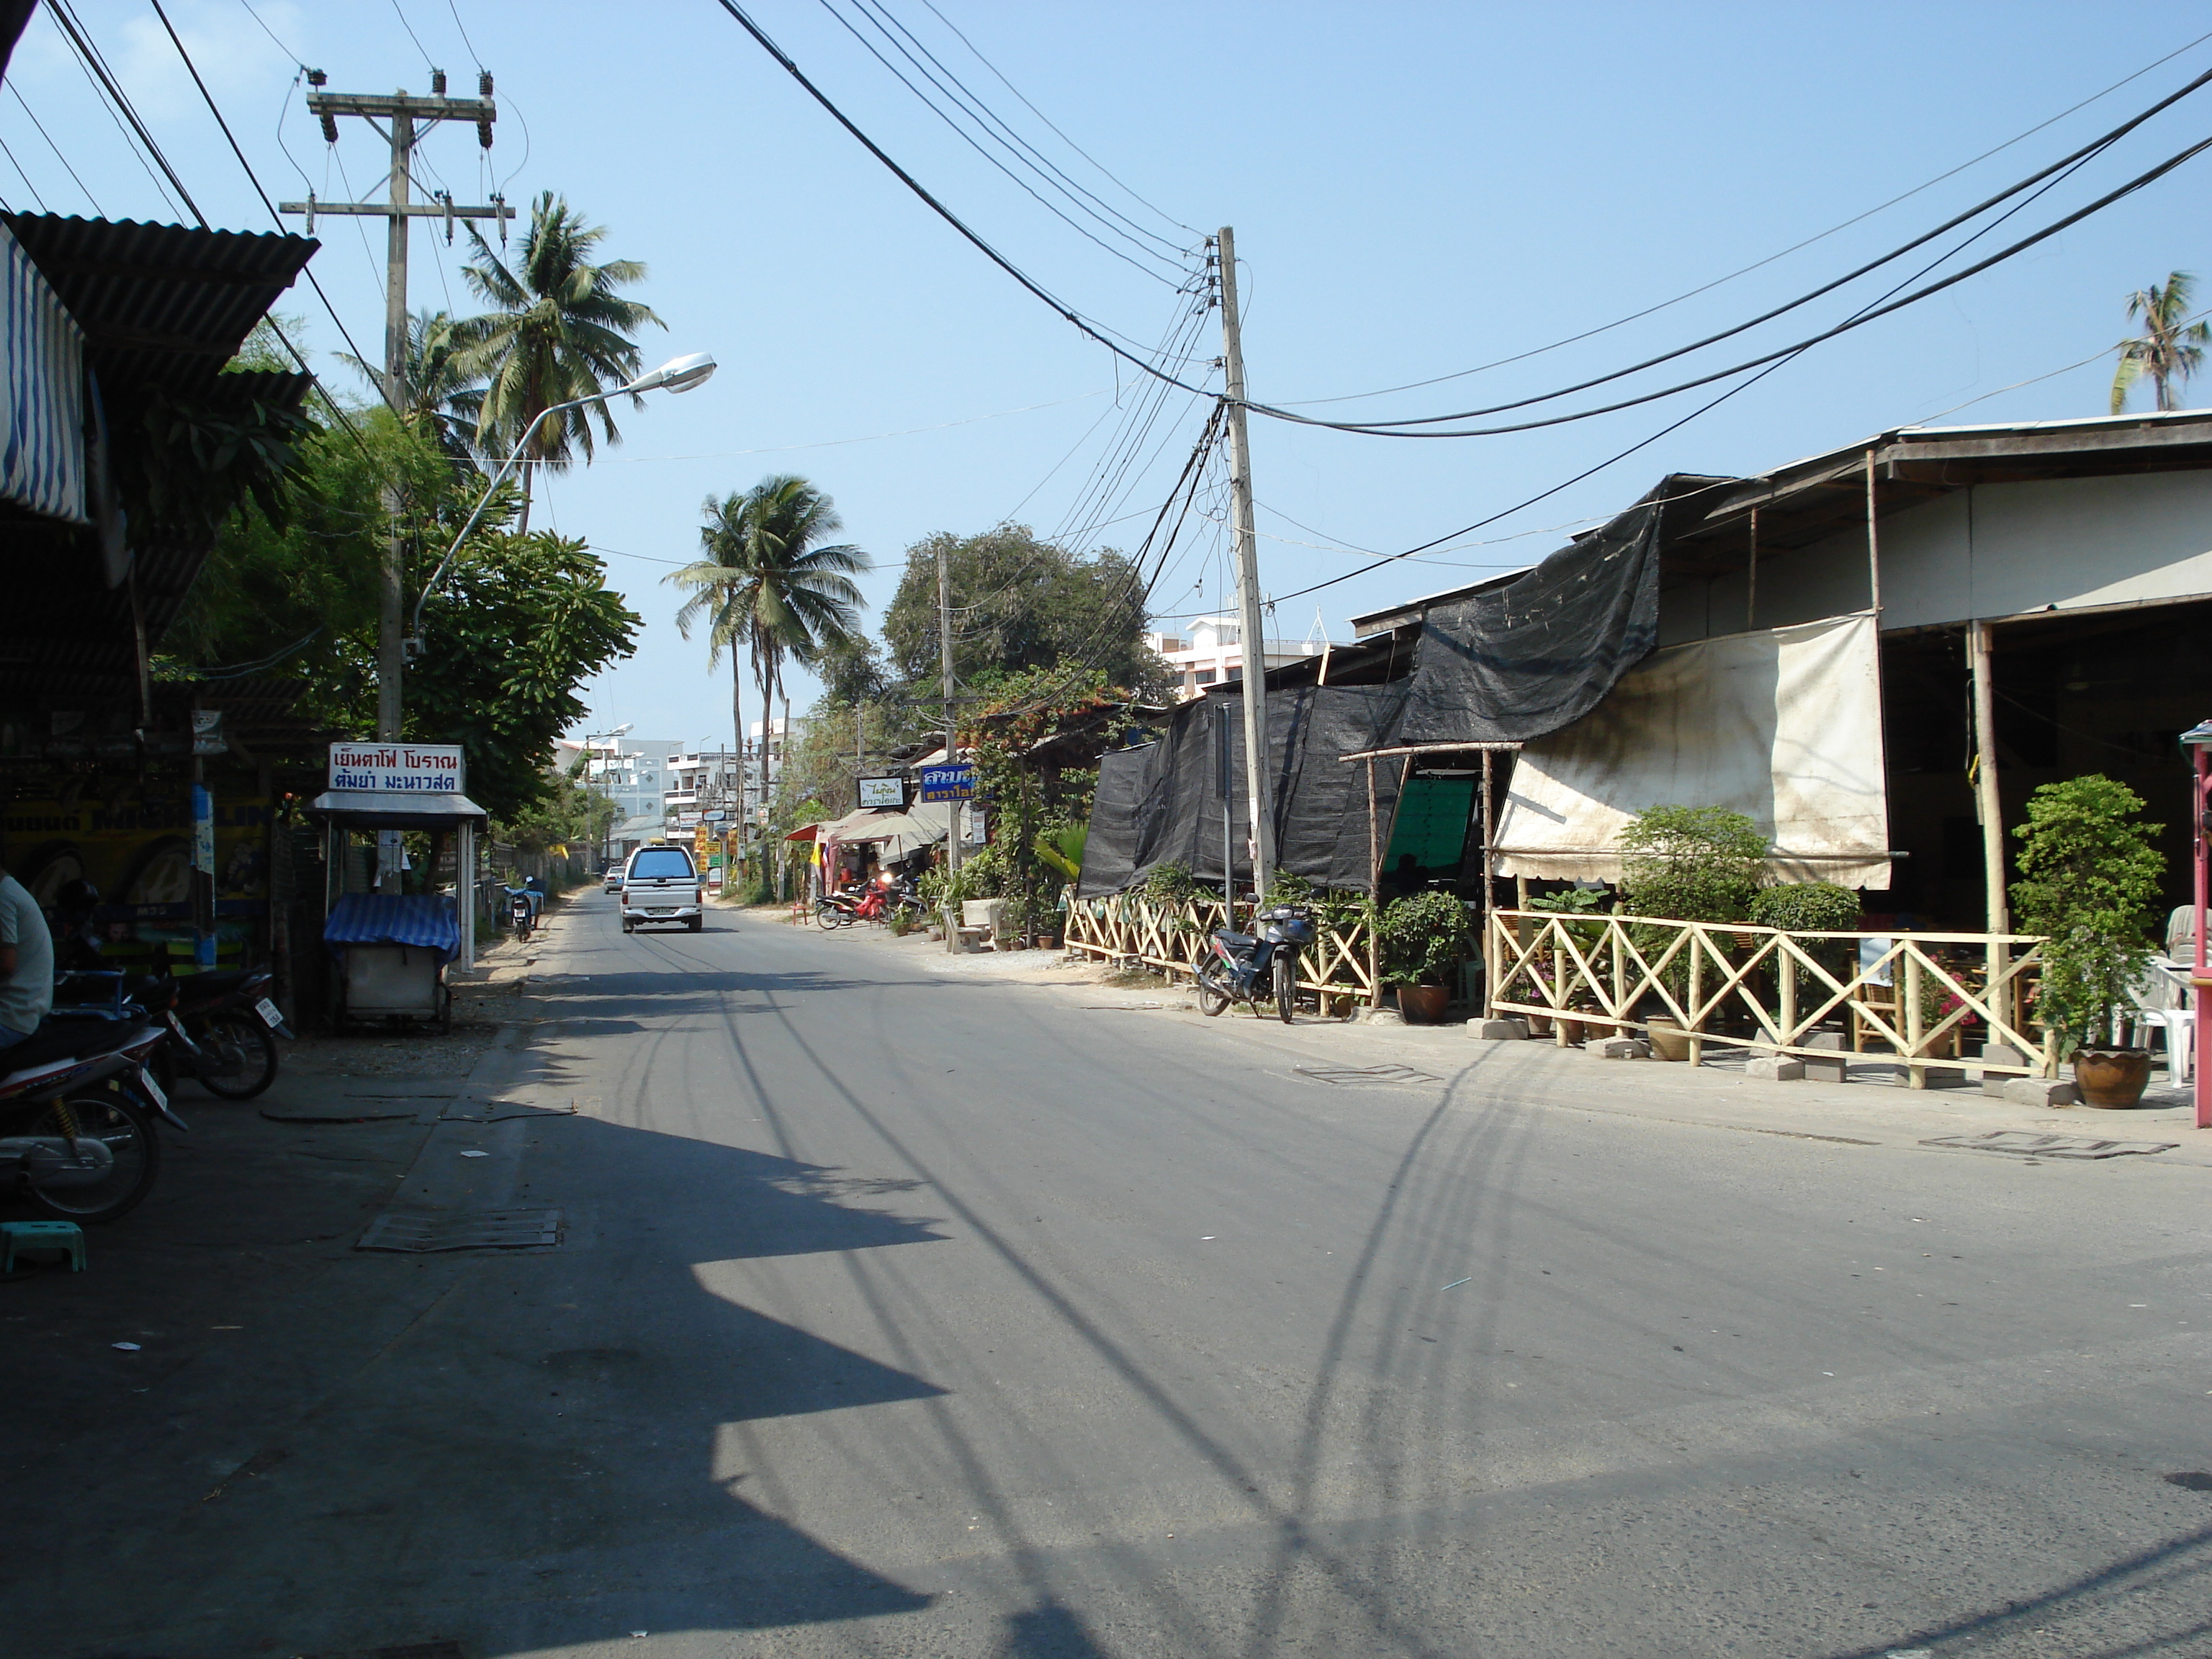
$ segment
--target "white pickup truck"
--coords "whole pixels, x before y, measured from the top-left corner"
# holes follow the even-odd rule
[[[619,902],[625,933],[645,923],[680,922],[695,933],[703,930],[703,887],[690,854],[683,848],[662,845],[641,848],[631,854],[623,871]]]

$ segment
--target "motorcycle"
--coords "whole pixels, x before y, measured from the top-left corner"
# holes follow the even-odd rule
[[[172,1040],[156,1050],[150,1063],[162,1087],[173,1088],[179,1076],[195,1079],[214,1096],[241,1101],[259,1096],[274,1083],[280,1062],[275,1036],[295,1037],[268,993],[274,981],[270,969],[259,968],[197,973],[179,978],[164,972],[126,981],[118,975],[77,972],[58,978],[54,1017],[60,1019],[91,1018],[150,1023],[162,1028]],[[96,988],[105,993],[100,1000],[84,1000],[84,992]]]
[[[115,1220],[141,1202],[154,1183],[161,1159],[155,1119],[186,1129],[148,1067],[167,1036],[160,1027],[129,1020],[50,1022],[27,1040],[0,1053],[0,1178],[47,1216],[88,1225]]]
[[[829,931],[863,921],[882,921],[894,911],[907,910],[919,916],[924,908],[914,884],[903,878],[878,877],[863,884],[860,890],[839,890],[816,900],[814,914],[817,925]]]
[[[514,938],[519,941],[526,941],[532,932],[537,915],[536,896],[528,888],[502,885],[501,891],[507,895],[507,913]]]
[[[1279,904],[1255,917],[1255,933],[1241,933],[1229,927],[1217,929],[1209,938],[1207,952],[1196,968],[1199,1009],[1206,1018],[1218,1017],[1233,1000],[1249,1003],[1261,1018],[1260,1005],[1272,996],[1283,1024],[1293,1022],[1297,951],[1315,940],[1316,932],[1310,912],[1300,907]]]

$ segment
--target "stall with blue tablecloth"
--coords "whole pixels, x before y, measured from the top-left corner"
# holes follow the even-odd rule
[[[446,981],[447,965],[458,960],[465,970],[474,966],[475,833],[487,815],[465,797],[452,793],[416,794],[372,790],[332,790],[318,796],[307,810],[324,823],[328,838],[328,870],[340,871],[346,837],[353,831],[394,830],[458,833],[456,894],[354,893],[331,896],[323,936],[337,973],[335,1013],[339,1024],[354,1020],[425,1019],[445,1030],[450,1024],[451,994]]]

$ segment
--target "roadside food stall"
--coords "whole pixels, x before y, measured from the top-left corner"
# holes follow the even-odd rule
[[[331,745],[330,787],[307,809],[325,825],[327,876],[324,939],[337,967],[336,1020],[410,1018],[449,1024],[451,1000],[445,968],[457,958],[465,969],[473,968],[476,915],[477,834],[488,815],[463,793],[464,763],[459,746],[362,743]],[[456,837],[456,892],[400,892],[405,832],[428,833],[434,846],[448,835]],[[346,891],[356,836],[370,835],[377,840],[372,887],[391,890]]]

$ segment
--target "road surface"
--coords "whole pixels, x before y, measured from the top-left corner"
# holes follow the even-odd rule
[[[2212,1171],[2138,1158],[2068,1164],[1647,1121],[1633,1111],[1638,1068],[1592,1066],[1581,1097],[1538,1094],[1519,1047],[1465,1044],[1437,1083],[1339,1087],[1296,1075],[1347,1034],[1109,1006],[1116,999],[952,974],[925,947],[710,915],[707,932],[625,934],[596,892],[568,907],[547,947],[539,1043],[581,1114],[482,1132],[500,1202],[561,1208],[565,1243],[551,1252],[360,1260],[329,1293],[357,1297],[376,1340],[324,1398],[271,1401],[270,1461],[195,1507],[111,1515],[75,1527],[72,1608],[31,1591],[20,1655],[316,1655],[404,1648],[437,1655],[831,1656],[1498,1656],[1499,1659],[2212,1653]]]

